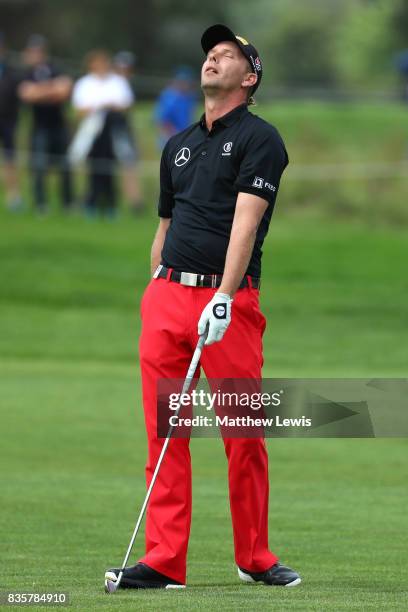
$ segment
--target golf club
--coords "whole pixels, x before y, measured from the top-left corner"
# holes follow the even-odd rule
[[[174,427],[172,424],[169,429],[159,457],[149,486],[134,530],[120,571],[116,581],[105,579],[105,591],[108,593],[114,593],[119,587],[130,555],[142,520],[153,488],[171,437]],[[182,389],[182,394],[187,393],[192,381],[200,359],[208,331],[208,328],[205,333],[199,337],[184,383]],[[181,406],[180,402],[173,416],[178,416]]]

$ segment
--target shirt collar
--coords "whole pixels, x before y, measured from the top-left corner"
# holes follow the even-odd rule
[[[221,125],[228,127],[232,125],[239,120],[242,115],[248,111],[246,102],[232,109],[229,113],[228,113],[214,121],[213,126],[214,127]],[[199,122],[200,127],[203,129],[207,129],[205,118],[205,114],[203,114]]]

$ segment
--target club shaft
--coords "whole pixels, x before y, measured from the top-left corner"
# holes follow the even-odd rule
[[[174,428],[173,424],[169,429],[163,445],[148,489],[131,539],[116,583],[116,588],[118,588],[133,547],[139,529],[144,516],[149,499],[157,477],[162,461],[167,449]],[[199,337],[199,339],[190,364],[182,389],[182,394],[187,393],[192,381],[200,359],[202,350],[206,339],[206,334]],[[174,414],[177,418],[181,407],[181,404],[180,402]]]

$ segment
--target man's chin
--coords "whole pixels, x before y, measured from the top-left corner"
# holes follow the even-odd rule
[[[221,84],[215,79],[208,79],[204,78],[201,82],[201,88],[204,93],[212,93],[220,90],[221,88]]]

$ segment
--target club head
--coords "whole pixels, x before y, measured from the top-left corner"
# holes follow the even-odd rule
[[[104,584],[105,588],[105,592],[109,594],[113,593],[117,590],[120,583],[119,576],[121,579],[121,575],[117,576],[114,572],[109,571],[105,573],[105,582]]]
[[[109,579],[105,579],[105,592],[109,594],[114,593],[117,589],[117,583]]]

